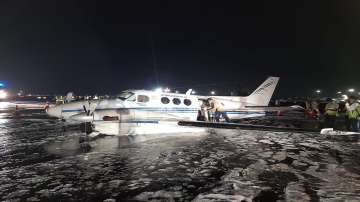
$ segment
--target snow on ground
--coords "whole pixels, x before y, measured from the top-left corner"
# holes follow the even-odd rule
[[[249,165],[241,164],[234,165],[232,169],[228,170],[226,174],[222,176],[221,181],[217,186],[210,191],[201,194],[196,197],[195,201],[222,200],[225,198],[232,201],[234,197],[242,198],[246,201],[262,201],[284,199],[288,201],[359,201],[360,197],[359,146],[358,142],[338,142],[330,141],[327,137],[316,134],[306,134],[278,132],[269,132],[229,130],[217,130],[215,134],[224,136],[224,141],[234,145],[239,156],[236,161],[244,161],[248,160]]]
[[[102,137],[91,142],[91,151],[84,151],[79,147],[78,140],[81,134],[76,126],[71,126],[56,120],[47,118],[40,112],[15,115],[8,112],[0,112],[0,200],[5,201],[144,201],[272,201],[280,200],[295,201],[360,201],[360,171],[359,144],[355,139],[332,139],[318,134],[304,133],[233,130],[222,129],[210,130],[207,134],[166,137],[139,142],[123,137]]]

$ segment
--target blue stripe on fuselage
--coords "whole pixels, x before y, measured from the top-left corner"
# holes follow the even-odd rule
[[[62,111],[63,113],[66,112],[64,113],[71,112],[84,112],[84,109],[63,109]]]
[[[197,113],[198,111],[198,109],[194,108],[190,109],[192,108],[186,109],[188,108],[174,108],[170,109],[164,108],[104,108],[102,109],[96,109],[96,111],[101,110],[113,110],[126,109],[130,109],[142,111],[162,112],[171,113]],[[251,111],[226,111],[227,114],[263,114],[266,112],[264,111],[257,111],[259,112]],[[63,113],[78,112],[82,112],[85,110],[81,109],[63,109],[62,111]]]

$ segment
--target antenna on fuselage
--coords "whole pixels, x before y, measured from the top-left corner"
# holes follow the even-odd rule
[[[188,89],[185,94],[186,95],[188,96],[191,95],[192,91],[192,89]]]

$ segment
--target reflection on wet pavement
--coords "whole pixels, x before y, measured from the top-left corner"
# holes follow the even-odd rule
[[[317,134],[303,133],[253,131],[220,129],[210,131],[206,134],[166,137],[159,139],[144,136],[138,139],[123,137],[102,137],[91,142],[91,151],[84,151],[80,148],[78,139],[81,135],[77,126],[46,118],[42,112],[28,112],[15,116],[11,112],[1,111],[0,116],[0,200],[23,201],[147,201],[210,201],[274,201],[278,200],[297,201],[360,201],[360,184],[359,145],[357,141],[345,139],[331,139]]]

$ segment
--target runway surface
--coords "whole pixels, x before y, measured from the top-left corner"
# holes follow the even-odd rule
[[[130,139],[123,137],[103,137],[91,142],[91,151],[84,151],[79,146],[78,140],[82,133],[77,126],[49,118],[40,110],[23,111],[16,114],[4,107],[0,112],[0,200],[5,201],[207,201],[275,201],[279,200],[296,201],[360,201],[360,146],[356,137],[329,137],[314,133],[278,132],[270,132],[250,130],[215,129],[201,134],[169,136],[158,138],[144,136]]]

